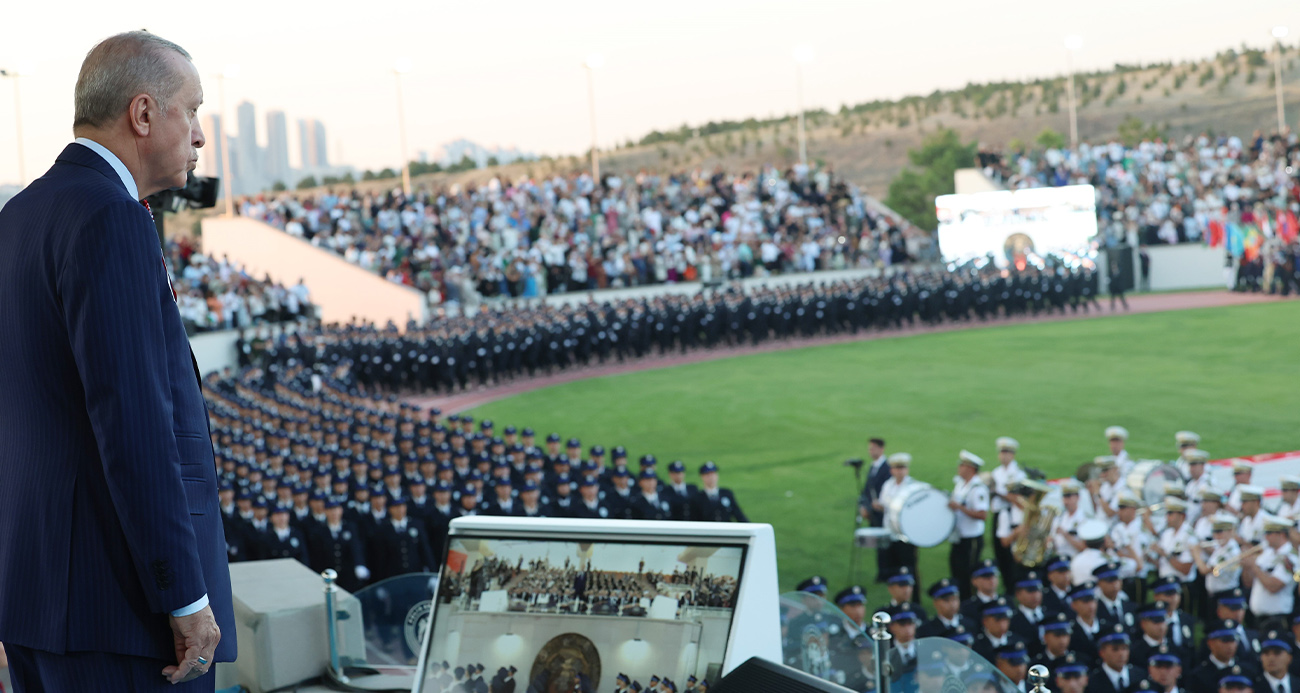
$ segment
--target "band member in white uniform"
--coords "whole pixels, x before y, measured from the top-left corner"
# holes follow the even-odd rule
[[[906,486],[914,481],[909,474],[912,459],[910,454],[905,452],[889,454],[888,461],[891,477],[882,487],[879,497],[873,504],[878,512],[887,512],[892,499]],[[900,567],[907,567],[912,575],[916,575],[917,561],[917,546],[895,538],[886,550],[889,557],[887,566],[895,573]]]
[[[959,454],[957,475],[954,479],[954,488],[948,506],[956,512],[956,521],[949,559],[950,575],[958,578],[969,575],[979,560],[982,553],[987,518],[990,505],[990,491],[978,475],[984,464],[984,460],[970,451],[962,450]],[[958,579],[960,597],[963,601],[970,596],[969,580]]]
[[[1199,492],[1200,500],[1200,510],[1201,514],[1195,524],[1194,532],[1201,542],[1213,540],[1212,529],[1216,517],[1220,515],[1232,515],[1222,512],[1222,502],[1223,498],[1220,491],[1212,487],[1206,487]],[[1232,527],[1235,533],[1236,525],[1235,520]]]
[[[1145,578],[1151,568],[1144,559],[1151,543],[1154,539],[1145,529],[1142,518],[1138,516],[1139,499],[1130,492],[1126,491],[1118,497],[1118,509],[1114,525],[1109,533],[1114,552],[1121,566],[1121,579]]]
[[[1233,463],[1232,467],[1234,483],[1227,493],[1226,510],[1234,514],[1240,514],[1242,505],[1241,492],[1242,487],[1250,486],[1253,469],[1252,465],[1243,461],[1238,461]]]
[[[1203,575],[1206,592],[1211,595],[1231,590],[1240,587],[1242,569],[1239,563],[1222,568],[1216,573],[1215,569],[1241,553],[1241,548],[1236,540],[1235,533],[1237,526],[1237,519],[1228,513],[1219,513],[1210,518],[1201,518],[1212,525],[1213,546],[1205,546],[1203,542],[1192,552],[1198,571]]]
[[[1255,544],[1263,540],[1263,522],[1267,516],[1261,511],[1260,506],[1264,491],[1261,487],[1250,485],[1241,485],[1236,490],[1240,499],[1239,513],[1238,540],[1244,550]]]
[[[1296,588],[1293,576],[1294,568],[1300,564],[1289,541],[1289,533],[1293,526],[1292,522],[1279,518],[1271,517],[1263,523],[1264,539],[1268,546],[1260,554],[1242,559],[1243,574],[1253,580],[1249,603],[1250,612],[1257,618],[1256,626],[1261,630],[1284,630],[1290,625],[1289,618],[1293,608]]]
[[[1013,493],[1014,486],[1027,477],[1016,460],[1020,445],[1014,438],[1000,437],[994,442],[998,452],[999,466],[992,471],[991,506],[995,516],[994,524],[996,528],[1004,515],[1008,514],[1012,507],[1019,507],[1023,501]],[[1009,579],[1015,574],[1015,563],[1009,547],[1004,547],[1000,541],[994,541],[994,554],[1000,573]]]
[[[1197,433],[1189,431],[1180,431],[1175,433],[1175,442],[1180,456],[1172,462],[1178,467],[1180,473],[1185,477],[1189,476],[1185,456],[1189,450],[1198,448],[1202,439]]]
[[[1088,483],[1095,515],[1099,517],[1113,518],[1117,512],[1118,506],[1117,502],[1120,491],[1124,488],[1119,469],[1113,456],[1101,456],[1094,459],[1094,464],[1100,474],[1099,478]]]
[[[1185,452],[1183,458],[1187,465],[1187,475],[1188,479],[1185,484],[1185,490],[1188,502],[1188,512],[1187,521],[1194,525],[1202,515],[1201,502],[1201,495],[1204,490],[1211,487],[1210,478],[1206,471],[1206,463],[1209,458],[1209,454],[1203,450],[1193,449]]]
[[[1070,560],[1085,548],[1084,543],[1076,534],[1080,524],[1091,517],[1084,512],[1079,503],[1080,484],[1075,479],[1068,479],[1061,484],[1063,510],[1054,518],[1052,528],[1052,537],[1057,555]]]
[[[1300,476],[1290,475],[1281,475],[1279,479],[1282,497],[1280,502],[1273,515],[1295,521],[1300,515]]]
[[[1085,543],[1085,548],[1078,553],[1070,562],[1071,582],[1076,586],[1084,585],[1092,582],[1094,569],[1098,566],[1109,562],[1110,558],[1103,552],[1107,547],[1109,522],[1100,518],[1092,518],[1080,524],[1077,533],[1078,538]]]
[[[1115,457],[1116,463],[1120,470],[1122,476],[1126,476],[1136,462],[1129,455],[1125,448],[1129,435],[1128,431],[1120,426],[1111,426],[1106,429],[1105,433],[1110,450],[1110,456]]]
[[[1158,558],[1156,570],[1159,578],[1173,576],[1185,583],[1195,580],[1198,575],[1192,553],[1197,540],[1186,521],[1187,504],[1179,498],[1165,497],[1164,502],[1166,513],[1166,525],[1158,536],[1151,549]]]

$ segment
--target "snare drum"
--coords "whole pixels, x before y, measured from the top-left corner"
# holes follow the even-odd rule
[[[1183,478],[1176,466],[1159,460],[1143,460],[1136,463],[1125,480],[1127,485],[1139,498],[1145,507],[1162,502],[1166,494],[1166,482],[1182,482]]]
[[[885,525],[893,534],[895,540],[926,548],[936,546],[947,541],[955,526],[956,520],[955,512],[948,507],[948,495],[923,482],[914,482],[897,491],[886,510]]]
[[[890,529],[886,527],[860,527],[854,533],[854,541],[856,546],[860,548],[870,548],[879,549],[888,547],[892,540],[892,533]]]

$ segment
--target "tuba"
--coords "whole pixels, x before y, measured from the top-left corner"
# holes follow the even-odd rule
[[[1042,501],[1051,490],[1049,486],[1042,481],[1021,481],[1021,486],[1031,492],[1026,496],[1023,522],[1027,529],[1026,533],[1011,546],[1012,555],[1019,564],[1027,566],[1035,566],[1041,564],[1049,554],[1052,524],[1060,509],[1050,506],[1043,506]]]

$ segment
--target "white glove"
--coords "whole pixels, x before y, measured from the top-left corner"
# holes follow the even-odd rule
[[[366,566],[362,565],[355,566],[355,575],[357,579],[363,581],[368,580],[370,576],[370,572]]]

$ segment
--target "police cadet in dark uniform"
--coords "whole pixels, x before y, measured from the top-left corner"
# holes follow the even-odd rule
[[[672,518],[678,520],[693,520],[691,513],[695,495],[699,492],[697,485],[685,483],[685,464],[680,460],[676,460],[669,464],[669,483],[663,486],[660,491],[667,499],[670,507]]]
[[[1036,571],[1028,571],[1014,584],[1014,591],[1016,606],[1011,615],[1010,630],[1025,641],[1032,657],[1042,651],[1042,642],[1039,630],[1045,619],[1045,614],[1042,604],[1042,585],[1039,575]]]
[[[971,573],[972,597],[961,604],[961,612],[969,621],[976,624],[980,623],[985,606],[995,602],[999,599],[998,588],[998,572],[997,565],[994,559],[983,559]]]
[[[992,661],[1000,648],[1024,642],[1022,638],[1010,630],[1011,607],[1005,598],[999,597],[998,599],[985,605],[981,613],[980,629],[976,634],[972,649],[987,660]]]
[[[1073,619],[1070,649],[1094,661],[1098,660],[1099,653],[1097,641],[1104,632],[1101,621],[1097,614],[1096,586],[1092,581],[1076,586],[1070,597],[1070,602]]]
[[[1042,624],[1042,646],[1038,654],[1034,656],[1032,663],[1048,667],[1050,677],[1054,678],[1061,667],[1075,665],[1082,667],[1079,671],[1084,672],[1093,665],[1091,659],[1081,653],[1077,653],[1070,649],[1070,643],[1073,625],[1071,617],[1065,612],[1056,612],[1047,617]]]
[[[408,573],[430,571],[438,566],[432,554],[426,529],[416,520],[406,517],[406,499],[397,499],[388,505],[389,520],[380,525],[373,540],[374,580],[379,581],[395,576]]]
[[[291,512],[291,507],[286,505],[277,505],[271,510],[270,521],[270,528],[263,538],[264,553],[262,558],[269,559],[291,558],[297,560],[306,566],[310,566],[306,539],[301,531],[291,525],[289,519]]]
[[[694,520],[720,522],[749,522],[736,501],[732,490],[718,487],[718,467],[713,461],[707,461],[699,469],[702,487],[696,495],[692,516]]]
[[[579,497],[570,510],[570,517],[589,519],[605,519],[614,518],[617,510],[611,506],[610,502],[602,498],[599,482],[594,476],[584,476],[579,483]]]
[[[938,637],[945,637],[948,632],[960,627],[973,635],[977,630],[975,623],[960,613],[960,598],[958,586],[951,578],[944,578],[935,582],[928,588],[927,593],[931,600],[935,611],[935,616],[918,626],[917,638]]]
[[[1119,564],[1112,562],[1097,566],[1092,572],[1097,584],[1098,616],[1104,629],[1116,623],[1123,625],[1127,629],[1132,628],[1135,622],[1133,606],[1122,589]],[[1106,595],[1109,590],[1111,596]]]
[[[1192,652],[1169,644],[1166,617],[1166,606],[1164,602],[1158,601],[1144,605],[1136,611],[1136,625],[1133,630],[1133,640],[1131,644],[1131,661],[1138,663],[1146,662],[1151,656],[1163,647],[1180,660],[1191,662]]]
[[[1205,642],[1208,649],[1208,656],[1201,658],[1199,663],[1184,678],[1183,684],[1189,693],[1218,693],[1221,680],[1228,676],[1241,676],[1247,681],[1253,681],[1258,675],[1258,670],[1241,662],[1238,656],[1238,642],[1236,638],[1236,631],[1240,624],[1236,621],[1231,619],[1212,622],[1206,625]]]
[[[1215,621],[1231,620],[1238,624],[1233,633],[1239,644],[1235,655],[1242,663],[1258,668],[1259,660],[1260,639],[1257,631],[1245,628],[1244,616],[1246,615],[1246,597],[1241,588],[1234,588],[1211,596],[1215,603]],[[1204,644],[1198,654],[1203,661],[1210,653]]]
[[[370,576],[360,535],[354,524],[343,519],[342,503],[336,497],[326,500],[326,522],[315,525],[308,539],[308,549],[313,572],[319,573],[330,568],[337,573],[339,586],[350,592],[357,592]]]
[[[1085,693],[1131,693],[1138,690],[1139,684],[1145,677],[1141,671],[1130,665],[1130,637],[1125,626],[1118,622],[1104,628],[1097,642],[1099,650],[1098,663],[1090,674]]]
[[[1164,578],[1158,578],[1152,586],[1153,597],[1157,600],[1162,601],[1166,604],[1166,619],[1168,639],[1172,645],[1194,652],[1196,651],[1193,628],[1195,624],[1190,615],[1178,608],[1182,599],[1182,582],[1175,575]]]
[[[668,520],[672,519],[670,502],[659,492],[659,481],[652,468],[646,468],[641,471],[638,477],[638,493],[634,493],[630,506],[633,519],[654,520]]]

